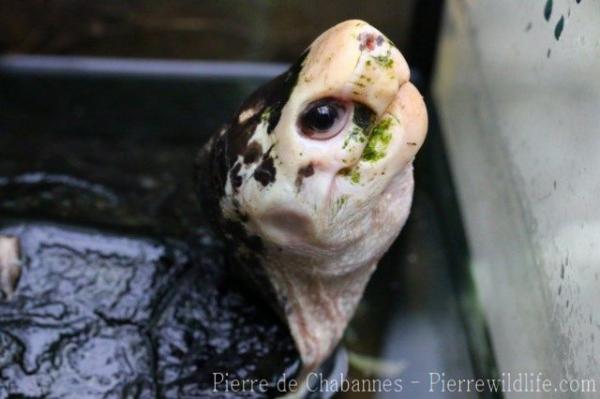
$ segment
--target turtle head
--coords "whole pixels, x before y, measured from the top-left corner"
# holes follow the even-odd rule
[[[421,95],[409,80],[409,68],[401,53],[382,33],[363,21],[351,20],[339,24],[320,35],[288,71],[259,89],[242,105],[229,126],[214,137],[205,149],[204,178],[217,191],[208,207],[218,218],[221,229],[235,248],[236,266],[260,285],[289,326],[306,368],[317,366],[337,345],[377,263],[399,233],[409,214],[413,188],[412,161],[423,142],[427,128],[427,114]]]

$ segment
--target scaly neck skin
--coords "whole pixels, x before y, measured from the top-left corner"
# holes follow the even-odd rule
[[[359,266],[342,275],[328,276],[311,272],[311,270],[328,267],[327,263],[316,262],[311,259],[281,255],[265,264],[267,271],[280,299],[280,305],[303,362],[303,371],[307,373],[319,366],[330,354],[338,343],[361,298],[367,283],[376,265],[376,262]]]
[[[361,221],[360,228],[365,234],[358,240],[336,249],[331,248],[331,252],[311,252],[287,250],[267,245],[262,266],[276,293],[279,310],[287,322],[303,362],[303,373],[308,373],[317,367],[328,357],[338,344],[348,323],[352,317],[371,275],[380,259],[392,244],[407,219],[412,202],[413,184],[412,165],[407,165],[393,180],[374,202],[368,217]]]

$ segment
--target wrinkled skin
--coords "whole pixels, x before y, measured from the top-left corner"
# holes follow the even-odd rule
[[[303,361],[305,372],[319,365],[337,345],[376,265],[399,233],[409,214],[413,190],[412,162],[426,135],[427,114],[421,95],[409,81],[409,67],[400,52],[377,30],[363,21],[351,20],[337,25],[321,35],[286,73],[259,89],[241,107],[231,123],[209,141],[198,157],[198,182],[205,209],[228,242],[233,267],[267,297],[287,323]],[[339,132],[332,136],[307,134],[302,117],[313,102],[321,99],[333,99],[344,107]]]

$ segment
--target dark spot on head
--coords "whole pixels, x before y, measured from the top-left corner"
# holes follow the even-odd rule
[[[256,162],[262,155],[262,147],[258,142],[254,141],[253,141],[248,144],[248,145],[245,152],[244,151],[243,160],[244,164],[250,164]]]
[[[377,36],[375,34],[367,32],[363,32],[358,36],[359,44],[359,50],[362,51],[366,48],[371,51],[375,49],[376,45],[381,45],[383,39],[381,35]]]
[[[297,176],[295,183],[296,187],[298,191],[301,189],[304,178],[311,177],[314,173],[314,168],[312,163],[309,163],[309,164],[305,166],[298,169]]]
[[[560,40],[559,39],[562,33],[564,26],[564,16],[561,16],[555,27],[554,34],[556,40]]]
[[[231,164],[236,161],[239,155],[241,155],[245,152],[248,142],[256,130],[257,127],[260,122],[260,114],[257,114],[241,124],[237,123],[232,124],[231,126],[224,136],[227,140],[227,145],[226,143],[228,160]]]
[[[547,0],[547,1],[544,8],[544,18],[547,20],[545,21],[549,21],[550,18],[552,13],[553,4],[553,0]]]
[[[232,169],[231,169],[229,174],[231,182],[231,184],[234,190],[234,192],[237,192],[242,183],[242,178],[239,174],[240,168],[241,170],[241,165],[240,163],[236,163]]]
[[[350,174],[352,170],[352,168],[350,167],[346,167],[339,170],[338,174],[345,176]]]
[[[365,44],[368,49],[370,50],[374,50],[376,41],[375,42],[375,38],[371,35],[369,35],[366,40]]]
[[[529,22],[525,28],[525,32],[529,32],[532,28],[532,22]]]
[[[314,168],[312,163],[309,163],[309,164],[305,166],[300,168],[298,171],[298,175],[300,175],[304,177],[309,177],[313,175],[314,173]]]
[[[417,144],[416,142],[407,142],[407,145],[414,146],[418,145]]]
[[[213,136],[212,146],[209,142],[209,148],[204,148],[198,159],[203,159],[203,164],[196,168],[197,173],[206,177],[204,179],[207,186],[207,190],[211,191],[218,190],[217,197],[223,196],[228,174],[232,171],[239,155],[241,155],[245,152],[249,138],[251,137],[255,130],[259,120],[257,117],[253,117],[241,124],[235,122],[226,130],[225,134]],[[218,199],[214,205],[218,205]],[[235,173],[239,172],[239,167]]]
[[[211,182],[205,181],[209,185],[213,184],[220,188],[219,197],[223,196],[227,174],[240,155],[245,155],[250,140],[262,118],[263,112],[269,107],[268,127],[266,131],[271,132],[279,122],[281,112],[296,84],[303,62],[309,52],[308,48],[291,67],[288,71],[259,88],[242,103],[235,115],[230,126],[226,129],[225,133],[214,140],[208,151],[203,151],[199,158],[203,158],[203,168],[202,175],[210,177]],[[247,109],[255,109],[256,113],[243,122],[239,124],[239,115]]]
[[[197,192],[201,202],[204,213],[211,226],[221,226],[218,230],[223,234],[223,212],[219,204],[225,193],[225,186],[229,176],[234,189],[243,183],[240,175],[241,165],[235,165],[240,155],[244,157],[244,161],[251,160],[255,155],[257,162],[261,156],[260,152],[256,153],[254,149],[248,149],[249,142],[263,118],[264,111],[269,107],[269,114],[267,130],[269,134],[279,122],[281,111],[287,102],[296,84],[304,61],[309,51],[308,48],[288,71],[259,88],[242,103],[231,123],[221,134],[215,134],[207,144],[199,153],[195,163],[195,177]],[[263,156],[262,162],[257,168],[254,175],[255,179],[265,185],[275,181],[276,170],[272,158]],[[239,123],[239,117],[242,112],[249,109],[256,110],[253,115]]]
[[[268,122],[267,133],[271,133],[278,123],[280,118],[282,109],[288,101],[291,94],[296,84],[305,59],[310,49],[307,49],[288,70],[288,71],[272,81],[268,86],[267,103],[270,108],[269,120]]]
[[[362,129],[366,129],[374,122],[375,118],[375,112],[365,105],[360,103],[355,103],[353,118],[353,122]]]
[[[276,169],[274,165],[274,161],[270,154],[272,147],[263,155],[261,163],[255,170],[253,175],[256,180],[260,182],[263,186],[267,186],[268,184],[273,183],[276,179]]]
[[[549,48],[548,47],[546,57],[549,58],[550,58],[551,53],[551,49]]]
[[[235,242],[244,244],[247,248],[257,253],[261,253],[264,248],[261,238],[255,235],[249,235],[244,225],[240,221],[225,220],[222,226],[224,234],[229,236]]]

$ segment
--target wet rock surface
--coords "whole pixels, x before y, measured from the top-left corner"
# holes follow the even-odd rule
[[[297,361],[294,348],[285,328],[274,316],[248,297],[228,277],[219,263],[218,248],[205,236],[199,251],[192,251],[184,242],[153,240],[58,225],[31,223],[20,223],[4,227],[0,233],[20,236],[24,259],[22,277],[11,301],[0,302],[0,398],[20,394],[29,397],[87,397],[201,397],[213,392],[213,372],[229,373],[232,378],[266,378],[275,381],[286,366],[293,371]]]
[[[213,390],[213,372],[229,373],[229,378],[277,380],[285,370],[289,378],[299,365],[291,336],[266,303],[244,290],[224,264],[220,244],[213,239],[204,220],[192,182],[193,158],[202,143],[190,138],[165,139],[130,131],[125,136],[116,131],[99,138],[88,134],[54,134],[24,131],[5,134],[0,130],[0,234],[19,236],[22,253],[22,274],[12,299],[0,301],[0,398],[171,398],[224,397]]]

